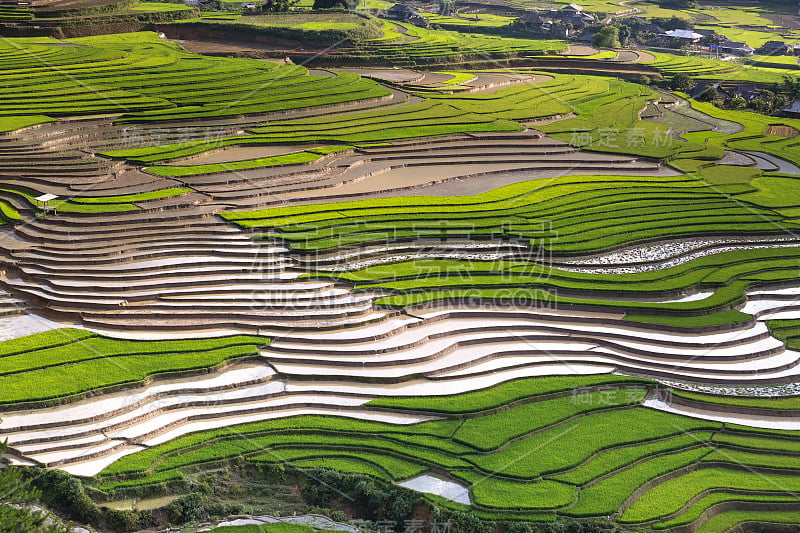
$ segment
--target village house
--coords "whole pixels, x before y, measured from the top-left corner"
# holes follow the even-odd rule
[[[716,93],[716,97],[726,100],[730,99],[732,95],[727,90],[722,88],[719,83],[699,82],[687,91],[688,96],[693,99],[702,99],[707,92],[712,88]]]
[[[722,53],[740,56],[752,56],[756,50],[743,42],[726,41],[720,44],[720,49]]]
[[[538,14],[534,13],[527,13],[519,18],[519,19],[526,29],[529,29],[536,32],[545,33],[549,32],[552,26],[553,21]]]
[[[413,15],[418,15],[418,11],[409,5],[397,3],[391,7],[384,12],[384,17],[389,19],[401,21],[405,21]]]
[[[784,42],[778,41],[766,41],[759,49],[759,53],[765,55],[790,55],[792,52],[792,47]]]
[[[685,45],[694,45],[700,41],[704,36],[691,30],[673,29],[662,33],[660,36],[666,40],[677,39],[681,41]]]
[[[731,90],[732,93],[739,96],[743,98],[748,102],[760,97],[761,89],[754,85],[741,85]]]
[[[800,118],[800,100],[793,100],[789,105],[785,107],[781,110],[783,114],[788,117],[795,118]]]
[[[526,28],[538,33],[544,33],[558,37],[568,37],[573,33],[584,29],[597,21],[593,15],[583,12],[583,8],[575,4],[570,4],[558,10],[550,10],[547,17],[537,13],[529,13],[524,15],[517,20]]]

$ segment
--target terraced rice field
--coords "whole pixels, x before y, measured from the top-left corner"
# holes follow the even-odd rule
[[[525,39],[464,33],[442,30],[433,30],[417,27],[408,23],[392,23],[396,29],[387,33],[383,37],[364,41],[349,49],[344,49],[332,58],[345,59],[354,63],[368,63],[375,58],[390,62],[395,65],[412,66],[416,64],[457,62],[473,59],[483,59],[538,55],[545,53],[566,50],[567,44],[561,41]]]
[[[31,39],[6,40],[0,49],[0,211],[3,223],[0,316],[0,433],[15,463],[62,470],[82,478],[100,504],[160,497],[199,498],[204,475],[295,475],[315,480],[287,488],[301,514],[319,508],[404,524],[417,504],[450,517],[471,517],[476,532],[495,523],[573,524],[590,520],[628,530],[726,531],[742,523],[798,523],[800,308],[796,138],[800,121],[715,108],[613,78],[561,73],[442,70],[438,73],[395,72],[407,84],[393,85],[357,70],[316,70],[261,61],[195,56],[147,32],[68,41],[79,46],[50,47]],[[716,62],[656,55],[655,66],[665,72],[726,73]],[[313,533],[326,527],[260,522],[222,525],[217,531]],[[407,507],[342,502],[338,488]],[[425,50],[412,42],[390,48],[410,57]]]

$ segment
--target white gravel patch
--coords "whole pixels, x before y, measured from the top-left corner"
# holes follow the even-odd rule
[[[500,260],[513,256],[515,252],[477,253],[473,253],[453,251],[444,252],[439,251],[427,253],[413,253],[398,255],[389,255],[363,261],[350,263],[346,263],[334,266],[328,266],[320,267],[320,271],[341,272],[353,271],[381,264],[401,262],[416,260],[426,260],[434,258],[441,259],[469,260],[488,261]]]
[[[769,243],[752,242],[756,238],[739,237],[698,239],[641,245],[615,251],[604,254],[589,256],[579,259],[553,258],[553,267],[566,271],[601,274],[620,274],[644,272],[664,269],[682,264],[698,258],[730,251],[770,248],[799,247],[798,235],[790,235],[768,237]]]
[[[144,447],[131,445],[114,453],[100,457],[59,467],[60,470],[63,470],[73,475],[85,477],[95,476],[107,467],[123,457],[143,450]]]
[[[147,440],[145,444],[152,446],[163,443],[183,435],[190,433],[246,423],[304,415],[319,415],[338,416],[391,424],[406,425],[432,420],[434,418],[413,415],[373,412],[367,409],[341,408],[330,407],[332,408],[288,408],[284,410],[259,413],[202,421],[191,422]]]
[[[760,321],[775,320],[795,320],[800,319],[800,309],[796,310],[790,310],[776,311],[768,313],[763,313],[756,318]]]
[[[151,385],[135,389],[130,389],[52,408],[23,411],[16,411],[2,417],[0,421],[0,430],[30,425],[76,421],[95,414],[112,412],[135,404],[162,393],[190,389],[197,390],[196,394],[202,394],[202,390],[269,378],[275,372],[267,365],[247,365],[234,367],[217,373],[172,380],[165,382],[157,380]],[[282,391],[279,383],[271,385]]]
[[[434,494],[458,503],[469,505],[471,502],[469,494],[469,488],[463,485],[437,477],[424,474],[397,484],[403,487],[424,493]]]
[[[35,314],[27,314],[0,318],[0,342],[14,339],[25,336],[67,327],[79,327],[72,324],[55,322]]]
[[[671,405],[661,400],[653,399],[649,399],[642,403],[647,407],[662,411],[705,420],[737,424],[756,428],[790,430],[800,430],[800,418],[762,415],[757,416],[740,414],[732,415],[724,415],[717,412],[700,409]]]
[[[315,260],[309,261],[319,270],[334,272],[340,272],[357,270],[375,265],[421,259],[437,258],[486,261],[499,260],[510,257],[529,248],[521,244],[494,242],[468,242],[422,241],[416,244],[401,243],[376,247],[370,247],[354,251],[328,255],[319,257]],[[359,260],[358,258],[374,254],[378,255]],[[394,251],[403,251],[406,253],[391,253]],[[516,250],[508,250],[509,246]],[[327,265],[333,261],[335,265]]]
[[[771,289],[763,289],[748,291],[748,296],[765,295],[788,295],[793,296],[795,295],[800,296],[800,286],[793,287],[787,287]]]
[[[328,531],[341,531],[355,533],[359,530],[351,526],[334,521],[327,517],[320,515],[311,514],[281,518],[264,515],[262,516],[255,516],[250,518],[219,522],[213,526],[205,527],[198,529],[199,532],[208,531],[213,528],[227,526],[256,525],[280,522],[292,523],[311,526],[320,529]]]
[[[711,296],[715,293],[710,291],[708,292],[700,292],[684,296],[674,299],[660,300],[656,303],[673,303],[686,302],[699,301]]]
[[[782,300],[762,299],[758,299],[756,300],[748,300],[740,310],[741,312],[752,315],[759,316],[767,312],[776,312],[786,310],[790,310],[793,308],[800,308],[800,301],[796,301],[781,299]]]
[[[684,382],[675,380],[657,379],[663,384],[678,389],[690,391],[726,396],[778,397],[779,396],[796,396],[800,395],[800,382],[752,386],[745,385],[731,386]]]

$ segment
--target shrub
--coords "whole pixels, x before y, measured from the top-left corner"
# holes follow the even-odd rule
[[[171,521],[179,524],[205,519],[208,515],[205,506],[205,502],[201,495],[195,493],[191,493],[172,502],[167,509]]]
[[[619,39],[619,33],[617,28],[613,26],[605,26],[596,33],[592,39],[592,45],[604,48],[619,48],[621,45]]]
[[[670,88],[674,90],[679,91],[685,92],[691,88],[694,84],[692,78],[688,74],[684,73],[677,73],[670,81]]]
[[[106,525],[113,531],[123,533],[138,530],[140,525],[140,518],[137,512],[129,510],[121,510],[107,509],[105,515]]]
[[[81,480],[65,472],[57,470],[41,470],[33,479],[33,484],[42,491],[42,501],[53,508],[66,513],[72,518],[82,523],[95,524],[100,520],[101,512],[94,502],[86,494]]]

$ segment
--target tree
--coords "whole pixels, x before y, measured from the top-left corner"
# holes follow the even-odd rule
[[[788,75],[783,75],[783,86],[786,91],[791,99],[800,98],[800,78]]]
[[[355,0],[314,0],[313,9],[334,9],[339,8],[349,10],[354,9],[355,5]]]
[[[263,0],[259,8],[263,12],[287,12],[291,7],[297,3],[297,0]]]
[[[769,111],[770,106],[768,102],[760,98],[755,98],[749,102],[749,107],[757,112],[763,113]]]
[[[770,103],[771,110],[774,112],[781,110],[788,105],[789,102],[785,96],[781,94],[774,93]]]
[[[196,493],[191,493],[174,501],[168,506],[167,510],[172,521],[178,523],[182,523],[199,520],[203,519],[207,517],[207,513],[205,509],[205,503],[202,497]]]
[[[735,95],[729,100],[728,105],[731,109],[744,109],[747,105],[747,101],[741,95]]]
[[[40,496],[39,491],[31,487],[18,468],[4,463],[0,468],[0,531],[7,533],[69,533],[69,528],[35,506]],[[0,455],[6,451],[7,443],[0,443]]]
[[[693,0],[660,0],[657,2],[660,7],[667,9],[692,9],[696,7],[697,3]]]
[[[200,11],[223,11],[223,6],[221,0],[208,0],[200,3]]]
[[[718,92],[716,88],[712,86],[705,89],[698,99],[704,101],[712,102],[718,97]]]
[[[670,89],[677,91],[685,92],[692,88],[694,84],[692,78],[688,74],[684,73],[678,73],[671,79],[670,84]]]
[[[592,45],[602,48],[620,48],[619,34],[617,28],[612,26],[605,26],[598,31],[592,38]]]
[[[626,47],[628,46],[631,35],[631,29],[625,25],[620,26],[618,31],[619,39],[621,46]]]
[[[693,25],[689,22],[676,16],[668,18],[653,18],[652,23],[656,24],[668,30],[681,29],[688,30],[693,29]]]

